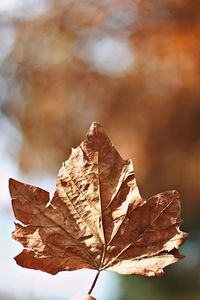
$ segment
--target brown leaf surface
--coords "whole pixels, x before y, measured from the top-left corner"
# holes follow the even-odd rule
[[[53,198],[49,203],[49,193],[39,188],[10,179],[10,190],[15,217],[21,222],[16,224],[16,229],[13,234],[13,238],[20,242],[25,248],[15,259],[19,265],[27,268],[38,269],[53,274],[66,270],[75,270],[83,268],[115,271],[122,274],[137,274],[151,276],[163,274],[164,267],[179,260],[183,257],[177,250],[188,235],[178,229],[181,224],[180,213],[180,198],[178,192],[174,191],[163,192],[146,200],[142,199],[139,193],[135,178],[133,165],[131,160],[123,160],[99,124],[94,122],[81,145],[73,149],[69,159],[63,163],[58,175],[55,194]]]

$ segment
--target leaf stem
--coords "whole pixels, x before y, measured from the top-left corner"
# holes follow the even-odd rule
[[[91,287],[88,293],[90,295],[92,292],[95,286],[101,271],[99,269],[95,277]]]

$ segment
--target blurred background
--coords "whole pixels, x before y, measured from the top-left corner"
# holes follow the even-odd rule
[[[98,300],[161,300],[173,299],[178,300],[198,300],[200,293],[200,107],[200,12],[199,0],[151,0],[147,1],[131,0],[72,0],[0,0],[0,166],[0,299],[65,300],[78,291],[87,291],[95,274],[91,271],[62,272],[54,277],[38,271],[24,269],[16,265],[13,258],[23,248],[10,238],[14,225],[7,185],[9,176],[42,187],[53,194],[56,176],[61,163],[68,157],[71,147],[76,147],[84,137],[92,121],[100,122],[123,157],[133,159],[137,180],[142,196],[146,198],[165,190],[176,189],[180,192],[182,200],[182,214],[184,221],[182,229],[190,233],[189,239],[182,248],[182,253],[188,257],[174,265],[167,267],[165,276],[160,278],[150,278],[135,276],[122,276],[109,272],[102,273],[94,293]]]

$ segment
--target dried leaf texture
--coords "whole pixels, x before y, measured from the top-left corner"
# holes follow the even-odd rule
[[[41,270],[53,274],[66,270],[75,270],[84,268],[115,271],[122,274],[139,274],[148,276],[161,275],[164,267],[179,260],[182,256],[177,250],[186,238],[187,234],[179,230],[181,224],[180,213],[180,201],[178,191],[168,191],[154,196],[147,200],[142,199],[139,193],[135,178],[133,165],[131,160],[123,160],[99,124],[94,122],[91,126],[85,140],[76,149],[72,149],[72,153],[67,161],[63,163],[58,175],[55,194],[53,198],[49,203],[49,193],[37,187],[21,183],[10,178],[10,190],[15,217],[22,223],[16,225],[16,229],[13,234],[13,238],[22,243],[25,249],[15,258],[17,263],[23,267]]]

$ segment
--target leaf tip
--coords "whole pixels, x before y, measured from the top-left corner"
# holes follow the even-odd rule
[[[9,186],[13,184],[15,181],[13,178],[9,178],[8,183],[9,181]]]
[[[16,187],[16,183],[17,183],[19,182],[12,178],[9,178],[8,184],[10,193],[14,190],[13,189],[17,188]]]
[[[95,121],[93,121],[91,125],[87,134],[88,135],[95,135],[99,133],[99,132],[103,132],[103,128],[101,124]]]

